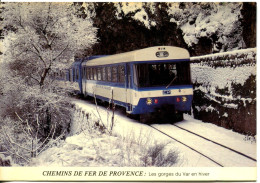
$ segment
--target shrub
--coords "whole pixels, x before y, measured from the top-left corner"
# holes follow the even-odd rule
[[[146,152],[141,159],[142,160],[144,164],[142,165],[146,166],[150,166],[163,167],[172,166],[177,163],[178,157],[178,152],[174,150],[170,149],[167,153],[167,144],[162,143],[160,144],[156,144],[152,146],[149,147]]]

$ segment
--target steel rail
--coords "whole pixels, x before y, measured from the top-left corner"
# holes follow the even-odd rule
[[[173,126],[177,126],[176,127],[188,132],[199,137],[204,139],[213,143],[229,150],[236,153],[249,159],[256,162],[258,161],[256,159],[245,154],[236,150],[226,146],[217,142],[207,138],[191,131],[181,127],[175,124],[173,124]]]
[[[185,146],[201,155],[208,159],[216,164],[221,167],[225,167],[224,166],[213,159],[204,154],[200,152],[188,145],[169,135],[162,131],[150,125],[149,126],[156,130],[172,139]]]

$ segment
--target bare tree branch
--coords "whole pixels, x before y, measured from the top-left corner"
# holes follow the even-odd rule
[[[13,141],[6,131],[5,129],[4,131],[5,137],[9,137],[7,138],[6,139],[9,144],[13,144],[16,145],[16,146],[21,148],[27,151],[31,151],[30,150],[22,146],[21,146]]]
[[[27,133],[26,128],[25,130],[23,124],[21,124],[22,129],[25,133],[28,138],[31,138],[30,134]],[[25,123],[24,122],[19,116],[16,112],[15,113],[21,122],[21,123]]]
[[[56,142],[62,138],[60,137],[63,137],[65,133],[65,131],[63,131],[63,132],[59,137],[55,139],[52,143]],[[42,153],[46,148],[50,146],[50,143],[49,143],[45,146],[44,146],[38,154],[38,155]]]
[[[69,44],[69,42],[64,49],[53,59],[53,61],[57,59],[58,57],[62,55],[64,51],[68,48]]]
[[[49,23],[50,15],[49,17],[51,8],[51,3],[49,3],[48,11],[47,15],[48,14],[46,22],[46,24],[43,30],[46,31],[47,27]]]
[[[40,58],[40,60],[44,63],[45,69],[47,66],[44,60],[40,54],[40,52],[38,48],[33,44],[32,45],[37,52],[38,53],[38,57]]]
[[[54,41],[57,37],[56,35],[53,35],[53,38],[50,43],[50,45],[51,47]]]
[[[31,75],[30,77],[36,81],[37,81],[39,85],[40,81],[39,80],[35,78]]]
[[[21,158],[27,162],[29,163],[30,161],[31,160],[27,159],[24,157],[20,155],[15,151],[16,152],[12,152],[7,149],[6,150],[11,154],[17,156],[20,158]]]

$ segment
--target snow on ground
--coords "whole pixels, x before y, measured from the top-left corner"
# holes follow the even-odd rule
[[[181,122],[175,124],[179,126],[192,131],[198,134],[206,137],[210,137],[210,139],[214,141],[222,144],[226,146],[234,149],[250,156],[256,158],[257,154],[256,153],[256,139],[252,138],[253,139],[247,139],[247,136],[242,135],[238,133],[233,132],[232,130],[228,130],[224,128],[215,125],[211,123],[204,123],[198,120],[196,120],[190,116],[189,115],[185,115],[185,120]]]
[[[143,162],[140,162],[140,158],[142,158],[146,147],[162,143],[167,144],[168,148],[173,150],[178,156],[178,162],[173,166],[180,167],[214,167],[218,165],[209,160],[188,148],[178,143],[173,141],[168,137],[155,130],[149,126],[142,124],[135,120],[128,118],[122,111],[118,110],[115,113],[115,121],[112,133],[113,135],[94,133],[89,133],[92,129],[86,130],[82,132],[82,126],[86,125],[86,117],[84,121],[78,112],[78,119],[72,126],[71,136],[66,138],[66,140],[48,149],[33,161],[32,166],[83,166],[87,167],[94,166],[144,166]],[[241,151],[254,157],[256,156],[256,142],[244,140],[245,136],[222,128],[209,123],[204,123],[198,120],[193,119],[190,115],[185,115],[185,121],[177,123],[180,126],[193,131],[204,136],[209,136],[213,140]],[[84,116],[89,113],[88,119],[94,121],[100,118],[105,125],[110,126],[112,113],[104,107],[95,105],[87,101],[79,100],[74,101],[79,112],[80,111],[84,111]],[[154,125],[163,129],[171,129],[172,125],[163,124],[165,125]],[[238,160],[239,164],[238,166],[256,166],[253,164],[244,164],[245,162]],[[223,162],[230,162],[229,157],[222,157]],[[176,136],[181,135],[181,132],[176,131]],[[236,166],[236,164],[232,165],[232,161],[230,166]],[[179,137],[183,139],[185,137],[181,136]],[[223,152],[219,152],[220,156]]]
[[[179,140],[193,148],[208,156],[225,167],[244,167],[242,166],[255,167],[257,162],[251,160],[231,151],[220,146],[218,146],[206,140],[201,139],[201,137],[195,136],[182,130],[175,126],[166,124],[164,125],[154,125],[156,128],[161,130],[175,138]],[[185,120],[176,124],[177,125],[182,127],[209,139],[218,143],[222,144],[235,150],[250,156],[256,160],[256,143],[248,141],[243,141],[243,136],[226,129],[219,127],[209,123],[203,123],[199,120],[195,120],[186,114]],[[171,133],[174,131],[176,133]]]
[[[124,147],[120,144],[122,143],[118,137],[108,135],[99,133],[88,133],[88,130],[81,133],[66,138],[66,140],[58,144],[58,146],[51,147],[31,163],[32,166],[43,166],[47,167],[51,166],[70,167],[81,167],[112,166],[118,167],[125,166],[129,165],[130,156],[125,156],[128,154],[124,152],[127,152],[133,154],[136,153],[135,156],[131,156],[131,161],[138,162],[133,159],[141,157],[141,152],[136,148],[136,144],[132,144],[126,143]],[[138,150],[133,153],[132,150]]]
[[[179,157],[179,162],[174,166],[189,167],[206,167],[217,166],[207,159],[201,156],[189,149],[182,145],[172,141],[169,137],[166,136],[146,125],[138,122],[138,121],[131,119],[127,117],[123,114],[117,111],[115,118],[115,125],[113,130],[113,134],[120,136],[124,139],[133,139],[136,141],[143,141],[143,144],[149,145],[157,143],[169,143],[170,141],[170,146],[178,153]],[[85,101],[76,101],[77,106],[83,110],[89,111],[98,116],[97,111],[95,105]],[[98,110],[104,122],[107,118],[107,111],[105,108],[98,106]]]

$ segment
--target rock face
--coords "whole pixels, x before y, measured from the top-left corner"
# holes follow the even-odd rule
[[[99,42],[93,49],[93,54],[113,54],[151,46],[162,45],[167,45],[178,46],[186,48],[190,51],[191,56],[197,56],[215,53],[256,47],[256,3],[243,2],[238,3],[163,3],[156,2],[156,3],[94,3],[93,10],[94,14],[93,19],[94,24],[98,29],[98,34]]]
[[[241,20],[243,29],[243,37],[245,44],[247,48],[252,48],[256,47],[256,3],[250,2],[244,2],[243,5],[243,9],[242,7],[241,13],[243,17]]]
[[[193,45],[193,47],[194,48],[190,49],[190,53],[192,56],[205,55],[211,53],[212,53],[213,46],[213,42],[211,38],[207,37],[202,37],[197,40],[199,40],[197,44]]]
[[[156,15],[157,25],[149,28],[146,27],[143,22],[138,21],[133,18],[134,12],[126,14],[121,12],[118,18],[116,14],[118,10],[116,9],[114,4],[110,3],[96,3],[95,8],[96,16],[93,18],[95,26],[98,27],[98,37],[100,38],[100,42],[93,48],[95,54],[113,54],[157,45],[173,45],[188,48],[183,38],[181,30],[177,28],[177,24],[173,22],[170,22],[170,17],[167,13],[167,6],[165,5],[161,8],[156,7],[157,17]],[[150,15],[151,17],[154,15]]]
[[[194,91],[192,110],[195,119],[199,119],[206,122],[210,122],[228,129],[231,129],[237,132],[251,136],[252,135],[256,135],[256,48],[251,49],[247,49],[225,53],[221,53],[191,58],[191,68]]]

